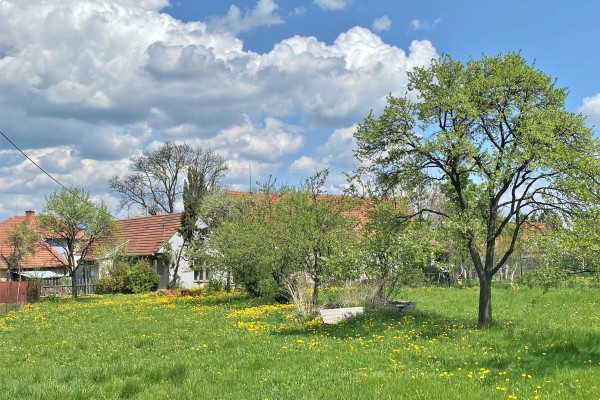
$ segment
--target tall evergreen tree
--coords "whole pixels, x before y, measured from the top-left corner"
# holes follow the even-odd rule
[[[199,218],[199,209],[205,196],[209,193],[209,189],[206,184],[205,176],[195,167],[188,168],[187,179],[184,183],[183,190],[183,203],[184,209],[181,215],[181,227],[180,232],[186,242],[191,241],[195,236],[197,229],[196,225]]]

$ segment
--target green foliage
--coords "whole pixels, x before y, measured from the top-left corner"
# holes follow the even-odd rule
[[[223,157],[211,150],[206,150],[196,149],[194,158],[188,168],[187,175],[187,179],[183,185],[183,199],[184,209],[182,215],[182,225],[180,231],[187,245],[199,235],[197,224],[200,216],[200,209],[206,196],[212,193],[219,191],[219,187],[222,179],[228,173],[228,168]]]
[[[154,291],[158,288],[160,278],[150,265],[148,260],[140,259],[133,261],[122,258],[117,258],[114,262],[103,267],[101,274],[96,285],[96,289],[99,294],[110,293],[142,293]]]
[[[570,273],[583,273],[600,274],[600,261],[597,256],[600,249],[600,235],[597,228],[600,224],[600,210],[594,208],[583,213],[575,215],[566,221],[555,217],[544,219],[543,228],[535,239],[537,244],[543,251],[544,260],[547,264],[560,266]]]
[[[554,266],[547,266],[533,269],[524,273],[520,280],[522,282],[530,288],[541,288],[545,293],[551,288],[556,288],[571,278],[566,269],[559,265]]]
[[[204,181],[205,177],[195,168],[189,168],[188,170],[187,179],[183,186],[183,197],[184,209],[181,215],[181,226],[180,231],[186,243],[190,242],[196,235],[198,230],[196,225],[200,215],[198,213],[203,199],[206,195],[208,190]]]
[[[24,222],[10,230],[5,240],[5,244],[8,245],[9,251],[5,253],[5,246],[2,246],[2,251],[0,251],[0,258],[2,258],[8,267],[9,273],[9,278],[12,279],[12,273],[20,273],[20,269],[23,261],[27,261],[29,257],[35,253],[37,247],[41,245],[42,239],[41,235],[33,229],[30,223]]]
[[[94,203],[89,192],[80,188],[72,187],[70,188],[57,190],[46,198],[42,214],[37,219],[46,236],[52,240],[54,245],[61,247],[66,255],[68,264],[66,266],[69,275],[73,278],[80,265],[78,260],[84,260],[101,254],[104,249],[111,246],[117,227],[115,222],[107,207],[103,202]],[[72,292],[73,298],[77,298],[77,293],[74,278]]]
[[[364,276],[376,283],[377,287],[373,300],[376,303],[394,299],[403,285],[408,285],[422,279],[423,268],[430,264],[435,254],[439,250],[433,240],[433,236],[426,221],[416,219],[408,220],[403,220],[403,213],[392,201],[380,201],[372,199],[373,207],[366,212],[367,219],[362,228],[360,246]]]
[[[215,253],[214,247],[211,243],[211,237],[215,229],[225,221],[239,219],[247,206],[245,199],[232,196],[223,191],[218,190],[204,196],[197,211],[197,215],[208,227],[200,231],[199,234],[193,237],[184,250],[184,254],[191,262],[192,268],[199,270],[210,265],[212,269],[216,269],[227,274],[232,275],[232,270],[229,266],[222,262],[222,258]]]
[[[340,279],[350,267],[352,258],[345,255],[356,239],[352,220],[343,214],[350,208],[342,197],[322,196],[322,188],[327,175],[325,171],[308,180],[301,188],[283,187],[276,190],[275,183],[270,181],[262,185],[260,192],[243,198],[229,214],[218,218],[219,224],[207,223],[214,226],[206,242],[208,262],[212,268],[223,271],[230,271],[237,282],[243,282],[249,294],[260,296],[274,296],[282,300],[298,300],[302,283],[309,279],[313,282],[309,299],[311,308],[315,308],[321,286]],[[221,215],[222,206],[207,209],[214,215]],[[222,199],[219,204],[226,204]]]
[[[556,88],[553,79],[526,62],[518,53],[473,59],[464,64],[445,55],[425,68],[416,68],[408,74],[409,86],[419,97],[418,101],[390,96],[382,116],[369,115],[359,127],[355,135],[358,144],[357,157],[369,165],[367,169],[378,177],[378,181],[391,189],[399,185],[410,193],[424,187],[436,188],[446,195],[447,206],[435,208],[422,206],[412,211],[420,215],[438,215],[449,221],[447,225],[458,235],[471,258],[480,280],[481,292],[478,321],[481,326],[491,323],[491,279],[515,252],[521,229],[537,211],[552,210],[566,215],[588,205],[593,176],[598,169],[598,146],[582,116],[565,111],[566,88]],[[511,230],[505,249],[499,253],[495,243],[507,230]]]
[[[210,278],[208,282],[206,289],[208,293],[215,293],[223,291],[223,283],[220,279]]]

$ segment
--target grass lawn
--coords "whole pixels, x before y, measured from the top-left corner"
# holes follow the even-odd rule
[[[7,314],[12,311],[17,310],[21,307],[21,304],[14,304],[0,303],[0,318],[4,317]]]
[[[404,297],[418,302],[417,308],[407,317],[391,312],[371,312],[366,316],[334,326],[324,326],[317,320],[296,320],[292,306],[266,304],[239,296],[169,297],[156,295],[98,296],[77,301],[57,300],[32,304],[0,318],[0,399],[406,399],[600,399],[600,291],[596,289],[557,289],[545,294],[529,289],[493,289],[495,326],[484,330],[475,329],[478,289],[421,288],[405,290]]]

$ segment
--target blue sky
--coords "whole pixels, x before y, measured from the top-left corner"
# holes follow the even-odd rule
[[[600,88],[600,52],[596,51],[600,37],[600,1],[561,2],[508,0],[500,2],[468,0],[458,2],[438,1],[381,1],[353,0],[340,2],[345,7],[337,9],[324,9],[312,2],[278,1],[278,12],[286,22],[238,34],[247,49],[261,53],[270,51],[275,43],[294,35],[313,36],[327,43],[332,43],[339,34],[355,26],[361,26],[372,29],[387,43],[406,49],[413,40],[430,40],[439,53],[447,53],[458,60],[513,51],[519,51],[530,61],[536,61],[539,68],[559,79],[558,85],[569,86],[573,95],[569,99],[573,107],[579,107],[582,97],[596,95]],[[197,1],[177,1],[164,10],[182,21],[210,21],[211,17],[226,15],[232,3],[224,2],[211,2],[210,6]],[[386,16],[390,21],[390,28],[377,32],[373,27],[373,21]],[[256,1],[239,1],[234,4],[243,12],[250,10],[256,5]],[[299,7],[303,9],[303,14],[295,15],[295,10]]]
[[[331,169],[329,191],[334,192],[345,183],[343,172],[354,168],[352,132],[371,109],[382,110],[387,93],[400,95],[406,92],[406,71],[416,66],[425,66],[444,52],[463,62],[472,57],[517,51],[540,69],[557,78],[557,85],[570,87],[567,109],[587,115],[589,124],[600,126],[600,1],[559,2],[525,1],[482,2],[476,1],[256,0],[211,1],[171,0],[46,0],[0,0],[0,129],[62,184],[85,187],[115,211],[118,198],[108,190],[108,178],[127,173],[128,158],[170,140],[216,149],[229,160],[231,171],[228,182],[233,189],[248,189],[250,170],[254,181],[273,175],[282,183],[297,184],[321,167]],[[57,186],[2,139],[0,143],[0,220],[30,208],[40,212],[44,197]]]

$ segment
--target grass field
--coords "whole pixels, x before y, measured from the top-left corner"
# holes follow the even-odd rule
[[[4,317],[7,314],[12,311],[18,310],[22,305],[20,304],[14,304],[0,303],[0,318]]]
[[[292,306],[266,304],[240,296],[170,297],[156,295],[100,296],[77,301],[57,300],[33,304],[0,318],[0,399],[410,399],[600,399],[600,291],[596,289],[558,289],[545,294],[529,289],[494,289],[494,326],[488,329],[475,330],[477,289],[422,288],[404,291],[404,297],[418,302],[417,309],[407,316],[389,312],[370,312],[365,316],[334,326],[324,326],[317,320],[297,320]]]

